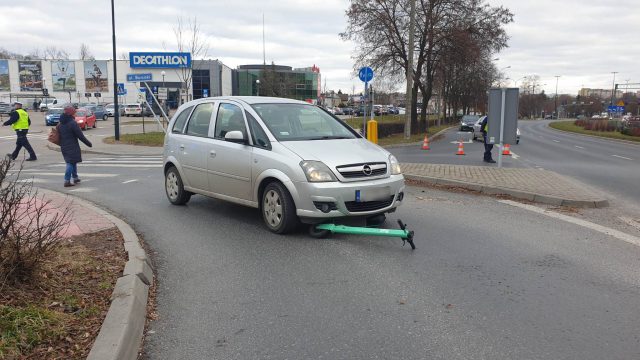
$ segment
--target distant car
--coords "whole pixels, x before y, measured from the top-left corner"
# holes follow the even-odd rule
[[[105,109],[103,105],[91,105],[84,107],[87,109],[91,110],[94,114],[96,117],[96,119],[100,119],[104,121],[108,120],[108,114]]]
[[[111,103],[112,104],[108,104],[105,106],[105,110],[107,114],[109,117],[113,117],[115,114],[115,104]],[[124,106],[123,104],[119,104],[118,106],[119,110],[119,115],[122,116],[124,115]]]
[[[44,100],[43,98],[39,106],[39,110],[42,111],[46,111],[50,108],[55,107],[59,104],[58,103],[57,99],[53,98],[45,98]]]
[[[460,131],[466,131],[473,132],[474,130],[474,125],[478,120],[480,117],[477,115],[464,115],[461,120],[460,125]]]
[[[84,108],[79,108],[76,112],[75,116],[75,120],[78,125],[82,130],[86,130],[90,128],[90,127],[95,128],[96,126],[96,117],[94,113],[90,109]]]
[[[63,108],[50,108],[45,115],[45,125],[47,126],[51,126],[56,125],[58,124],[60,120],[60,116],[61,116],[63,112]]]
[[[2,102],[0,102],[0,114],[8,114],[12,111],[12,107],[10,104]]]
[[[346,107],[342,109],[344,115],[353,115],[354,113],[354,112],[353,108],[349,107]]]
[[[129,117],[130,116],[142,116],[142,105],[138,103],[134,103],[136,104],[129,104],[125,105],[124,110],[125,116]]]
[[[473,140],[479,140],[484,141],[481,128],[481,124],[486,117],[487,116],[481,116],[473,125]],[[521,135],[519,128],[517,128],[516,131],[516,144],[519,144],[520,138],[520,133]]]
[[[335,107],[334,110],[334,114],[337,115],[344,115],[343,109],[338,107]]]

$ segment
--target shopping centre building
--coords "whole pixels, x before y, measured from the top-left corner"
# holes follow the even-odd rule
[[[320,93],[320,71],[316,66],[299,69],[276,65],[242,65],[235,69],[230,68],[218,60],[192,60],[189,53],[130,52],[128,60],[117,60],[116,64],[119,102],[126,103],[141,102],[149,91],[159,94],[159,98],[171,107],[176,107],[182,102],[205,97],[236,95],[245,96],[268,95],[292,98],[315,103]],[[18,100],[28,104],[46,97],[59,99],[63,102],[82,103],[90,102],[101,103],[113,103],[114,69],[112,60],[0,60],[0,102],[10,102]]]

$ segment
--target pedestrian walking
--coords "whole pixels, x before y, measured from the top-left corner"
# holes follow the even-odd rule
[[[491,152],[494,146],[494,145],[489,143],[488,140],[488,116],[487,117],[486,115],[481,123],[481,130],[483,134],[484,146],[485,149],[483,161],[489,163],[496,163],[496,161],[492,159],[492,154]]]
[[[81,152],[78,140],[82,141],[87,147],[92,147],[92,143],[86,138],[77,124],[74,117],[76,110],[72,104],[66,104],[60,119],[58,130],[60,141],[61,152],[66,163],[66,168],[64,176],[64,187],[70,187],[81,182],[77,172],[77,164],[82,162]]]
[[[3,126],[7,126],[11,125],[17,136],[16,147],[13,153],[6,155],[13,160],[17,159],[21,149],[24,147],[28,152],[30,156],[26,161],[33,161],[37,160],[35,152],[29,142],[27,136],[31,121],[27,112],[22,107],[22,103],[17,100],[14,104],[14,109],[10,114],[9,120],[3,123]]]

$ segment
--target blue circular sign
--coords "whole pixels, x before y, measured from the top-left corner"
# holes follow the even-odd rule
[[[374,75],[373,70],[369,67],[362,67],[359,72],[359,79],[364,82],[368,82],[372,80]]]

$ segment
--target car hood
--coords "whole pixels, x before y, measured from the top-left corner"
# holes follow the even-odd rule
[[[357,139],[340,139],[322,140],[300,141],[288,141],[280,142],[283,146],[290,150],[299,156],[304,160],[310,160],[321,161],[332,169],[341,165],[366,163],[381,162],[387,162],[389,155],[387,151],[372,143],[364,139],[359,138]]]

